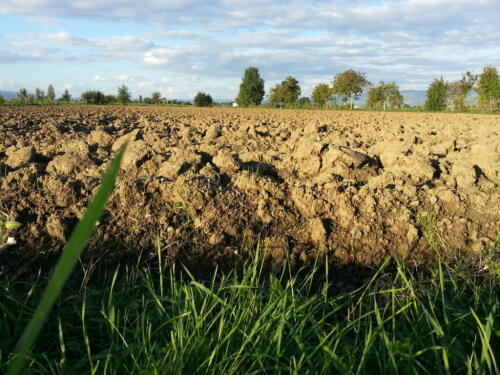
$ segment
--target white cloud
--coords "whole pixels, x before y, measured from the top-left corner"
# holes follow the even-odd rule
[[[7,47],[0,46],[0,63],[20,63],[50,61],[55,64],[66,61],[112,65],[115,70],[105,69],[96,71],[93,82],[110,85],[120,82],[135,84],[138,89],[152,87],[158,84],[169,90],[180,84],[185,89],[174,93],[186,95],[203,88],[224,91],[237,89],[244,68],[251,65],[259,67],[268,87],[290,74],[298,78],[306,93],[315,83],[329,81],[335,73],[350,68],[365,71],[372,82],[394,80],[404,87],[423,88],[436,75],[456,77],[463,71],[482,68],[485,64],[500,64],[500,28],[497,21],[500,17],[500,4],[495,0],[383,0],[374,3],[368,0],[306,1],[236,0],[221,0],[216,3],[199,0],[188,0],[172,2],[123,0],[108,2],[93,0],[64,1],[58,0],[2,0],[0,4],[0,14],[20,14],[31,19],[54,24],[57,32],[4,37]],[[109,24],[132,25],[127,35],[115,35],[102,38],[71,34],[62,27],[69,19],[104,20]],[[135,34],[133,24],[148,25],[148,33],[141,35]],[[108,73],[124,71],[122,63],[133,69],[127,77]],[[154,74],[163,77],[153,79]]]

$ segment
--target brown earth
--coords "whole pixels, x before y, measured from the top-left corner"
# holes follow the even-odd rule
[[[452,257],[459,253],[482,254],[488,249],[500,228],[500,189],[495,183],[500,165],[500,116],[445,114],[297,111],[254,109],[53,106],[49,107],[0,107],[0,211],[24,225],[14,234],[19,244],[1,255],[15,261],[38,254],[53,254],[60,251],[77,219],[81,216],[111,159],[126,141],[130,142],[114,192],[87,253],[89,257],[153,254],[158,245],[166,257],[205,265],[238,263],[260,243],[276,263],[286,257],[300,263],[313,260],[319,250],[337,264],[379,264],[389,255],[406,259],[416,265],[424,265],[436,259],[436,252],[423,237],[426,231],[418,217],[431,212],[435,220],[429,229],[441,253]]]

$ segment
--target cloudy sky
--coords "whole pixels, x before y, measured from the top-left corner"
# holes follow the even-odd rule
[[[267,89],[288,75],[294,75],[299,81],[306,96],[317,83],[331,81],[334,74],[350,68],[365,72],[370,82],[395,81],[404,89],[424,89],[434,77],[443,76],[448,80],[458,79],[463,71],[480,72],[485,64],[500,65],[500,0],[296,0],[282,1],[254,0],[179,0],[175,1],[155,0],[0,0],[0,90],[18,91],[20,87],[45,89],[50,82],[55,86],[57,96],[67,87],[75,97],[87,89],[100,89],[107,93],[114,93],[120,84],[127,84],[135,97],[159,90],[168,98],[192,98],[198,90],[209,92],[214,98],[229,99],[236,97],[243,70],[248,66],[257,66],[265,80]]]

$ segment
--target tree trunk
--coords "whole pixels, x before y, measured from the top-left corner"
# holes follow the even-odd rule
[[[350,98],[351,96],[351,101],[350,110],[354,109],[353,108],[353,95],[351,92]]]

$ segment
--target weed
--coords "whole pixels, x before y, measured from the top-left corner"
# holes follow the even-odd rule
[[[419,212],[416,217],[417,223],[421,229],[422,235],[432,249],[436,251],[438,250],[438,244],[437,240],[439,234],[436,228],[436,221],[434,216],[432,212]]]
[[[496,186],[500,188],[500,170],[496,170],[495,173],[495,177],[492,177],[491,180]]]
[[[0,214],[0,253],[1,253],[7,248],[16,244],[17,243],[14,237],[7,237],[7,238],[4,243],[2,243],[4,235],[8,230],[11,230],[16,229],[22,225],[18,221],[7,220],[6,216],[4,216],[1,212]]]

